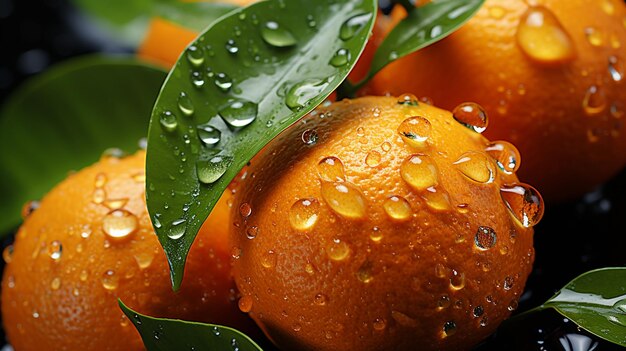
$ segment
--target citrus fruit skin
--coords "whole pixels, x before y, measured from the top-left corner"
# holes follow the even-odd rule
[[[517,184],[517,176],[496,170],[495,163],[484,154],[488,140],[454,120],[451,113],[422,103],[408,95],[399,100],[411,102],[402,104],[394,97],[370,97],[342,101],[319,109],[283,133],[253,159],[235,196],[232,217],[234,224],[231,235],[234,277],[242,296],[238,303],[282,350],[414,350],[418,339],[420,350],[454,350],[469,349],[495,330],[516,306],[534,259],[533,230],[514,219],[504,203],[499,190],[504,184]],[[405,127],[428,139],[407,141],[398,133]],[[469,154],[471,159],[486,161],[465,169],[457,163]],[[414,119],[431,125],[410,124]],[[407,165],[416,156],[422,161]],[[471,180],[466,173],[484,182]],[[480,177],[490,173],[489,181]]]
[[[118,298],[132,308],[147,315],[217,323],[246,329],[249,318],[237,310],[234,284],[230,275],[229,250],[227,244],[228,194],[221,200],[201,230],[187,260],[186,278],[179,293],[172,292],[167,261],[151,225],[144,198],[144,172],[145,152],[123,158],[106,157],[94,165],[71,175],[43,198],[38,209],[28,216],[16,236],[12,254],[5,252],[6,266],[2,283],[2,315],[6,334],[15,350],[143,350],[143,344],[137,331],[118,307]]]
[[[450,109],[465,101],[480,103],[491,116],[490,127],[485,133],[488,138],[509,140],[518,147],[525,159],[519,178],[535,185],[549,201],[566,200],[580,195],[612,177],[626,164],[626,131],[623,127],[626,90],[623,77],[626,57],[626,6],[622,0],[539,0],[527,2],[538,7],[530,7],[522,0],[487,0],[484,5],[466,25],[442,41],[399,60],[379,73],[367,90],[371,94],[411,92],[419,96],[428,96],[439,106]],[[522,24],[542,20],[550,24],[535,32]],[[392,16],[397,21],[404,16],[398,5]]]

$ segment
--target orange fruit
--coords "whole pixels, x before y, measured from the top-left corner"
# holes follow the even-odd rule
[[[319,109],[281,135],[253,159],[234,198],[232,218],[233,274],[241,294],[239,304],[280,348],[286,350],[413,350],[418,339],[421,350],[449,350],[468,349],[492,333],[517,305],[534,258],[532,225],[542,217],[543,209],[541,197],[532,187],[519,183],[515,173],[519,157],[514,147],[506,142],[490,142],[478,133],[484,126],[484,115],[477,104],[465,104],[455,111],[456,122],[451,113],[417,101],[413,95],[399,97],[370,97],[342,101]]]
[[[626,102],[625,72],[626,58],[626,5],[621,0],[487,0],[475,17],[459,30],[440,42],[397,61],[379,73],[367,91],[374,94],[411,92],[420,96],[427,96],[443,108],[450,109],[465,101],[475,101],[483,106],[492,118],[489,130],[485,133],[488,138],[509,140],[519,148],[525,159],[520,178],[537,186],[548,200],[562,200],[578,196],[610,178],[626,164],[626,131],[623,127]],[[397,21],[404,15],[398,5],[392,17]]]
[[[228,194],[222,198],[200,232],[188,258],[186,269],[186,278],[179,293],[172,292],[167,261],[153,230],[144,199],[144,173],[145,151],[120,159],[108,157],[90,167],[71,175],[43,198],[38,209],[28,216],[16,236],[15,243],[3,253],[7,262],[2,283],[2,315],[6,334],[15,350],[40,350],[46,348],[58,350],[143,350],[143,344],[136,330],[117,305],[118,298],[137,311],[153,316],[210,322],[246,328],[247,317],[237,310],[234,286],[230,273],[227,225],[229,215]]]

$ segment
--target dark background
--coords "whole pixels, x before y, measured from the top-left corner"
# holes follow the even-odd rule
[[[595,268],[626,265],[626,170],[599,189],[578,200],[563,204],[548,206],[543,221],[536,227],[535,234],[536,262],[520,304],[518,313],[543,303],[568,282],[580,274]],[[89,25],[89,19],[84,17],[65,0],[0,0],[0,105],[25,79],[42,71],[53,64],[74,56],[96,52],[119,53],[131,53],[132,49],[122,44],[113,42],[103,33]],[[525,320],[511,323],[477,349],[481,351],[500,350],[555,350],[580,351],[625,350],[620,347],[602,341],[579,329],[556,312],[546,311],[531,316]],[[9,244],[12,239],[5,239],[2,247]],[[0,333],[0,345],[4,338]]]

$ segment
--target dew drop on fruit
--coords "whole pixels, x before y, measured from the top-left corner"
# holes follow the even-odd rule
[[[270,269],[274,267],[275,267],[277,258],[275,253],[273,250],[269,250],[262,255],[260,260],[261,264],[264,268]]]
[[[600,4],[603,11],[608,15],[614,15],[615,13],[615,7],[612,1],[610,0],[602,0]]]
[[[347,20],[341,25],[340,30],[339,36],[341,40],[346,41],[351,39],[361,31],[366,25],[371,17],[371,14],[367,13],[363,14],[355,15]]]
[[[512,312],[516,310],[518,308],[519,304],[517,299],[512,299],[507,307],[508,310]]]
[[[544,63],[558,63],[573,59],[576,55],[575,47],[569,34],[562,25],[552,11],[543,6],[531,6],[522,16],[516,34],[518,45],[527,56],[536,61]]]
[[[381,318],[376,318],[373,323],[373,326],[374,330],[379,331],[381,331],[385,329],[387,325],[385,319]]]
[[[187,59],[191,65],[197,67],[201,66],[204,62],[204,50],[200,47],[194,45],[190,45],[186,51],[186,55]]]
[[[365,162],[369,167],[375,167],[379,165],[382,159],[382,158],[381,154],[377,151],[376,150],[372,150],[366,155]]]
[[[389,152],[391,149],[391,144],[388,142],[383,142],[382,146],[381,144],[381,149],[385,152]]]
[[[531,227],[537,224],[543,216],[544,210],[544,205],[543,200],[539,192],[530,185],[519,183],[520,184],[505,185],[499,190],[503,201],[514,218],[524,227]]]
[[[451,271],[450,280],[450,287],[455,290],[459,290],[464,288],[465,284],[465,274],[457,271],[457,270],[452,269]]]
[[[512,277],[507,276],[504,280],[504,282],[503,286],[504,290],[509,290],[513,287],[514,281]]]
[[[243,312],[246,313],[250,312],[252,308],[253,302],[252,297],[248,295],[244,295],[239,299],[238,304],[239,309]]]
[[[456,121],[460,123],[466,127],[478,133],[481,133],[485,131],[488,125],[488,120],[487,115],[484,109],[479,105],[475,103],[464,103],[457,106],[453,111],[453,117]]]
[[[8,264],[12,262],[13,253],[14,251],[14,247],[13,245],[9,245],[3,250],[2,255],[3,259],[6,264]]]
[[[610,56],[609,58],[608,69],[610,75],[613,81],[617,82],[621,82],[624,76],[624,66],[622,62],[618,57],[614,56]]]
[[[208,160],[198,160],[196,164],[196,171],[199,181],[205,184],[211,184],[215,182],[221,178],[228,169],[233,162],[233,158],[228,156],[223,155],[215,156]]]
[[[473,310],[473,316],[476,318],[482,316],[484,312],[484,310],[482,306],[476,306]]]
[[[107,177],[106,174],[102,173],[98,173],[95,178],[94,182],[94,186],[97,188],[103,188],[107,181]]]
[[[220,141],[221,137],[221,131],[214,127],[208,124],[197,125],[197,130],[198,136],[204,145],[208,146],[212,146],[216,144]]]
[[[96,188],[93,193],[92,197],[92,201],[96,204],[99,204],[103,203],[106,199],[106,191],[102,188]]]
[[[61,285],[61,281],[59,277],[55,277],[51,282],[50,287],[52,290],[57,290],[59,289]]]
[[[329,62],[332,66],[336,67],[340,67],[344,66],[350,62],[351,56],[351,55],[349,50],[344,48],[339,48],[335,53]]]
[[[454,321],[448,321],[444,323],[443,328],[443,335],[444,337],[448,337],[453,335],[456,333],[457,329],[457,327]]]
[[[451,303],[450,297],[447,295],[442,295],[439,299],[437,303],[437,310],[441,310],[445,309],[449,307]]]
[[[107,290],[114,290],[118,287],[119,279],[114,270],[108,270],[104,272],[104,273],[101,280],[102,286]]]
[[[25,203],[21,210],[21,215],[22,219],[25,219],[36,210],[38,209],[40,205],[39,201],[38,201],[32,200],[34,201],[29,201]]]
[[[168,132],[172,132],[176,130],[178,123],[176,116],[170,111],[164,111],[161,115],[160,120],[160,124],[163,129],[164,130]]]
[[[88,272],[84,270],[82,271],[81,271],[79,275],[79,279],[84,282],[87,280],[88,276]]]
[[[246,235],[248,239],[255,239],[258,234],[258,227],[256,226],[251,226],[246,229]]]
[[[495,168],[491,159],[484,153],[474,151],[470,151],[463,154],[458,160],[453,163],[458,171],[460,171],[463,175],[472,180],[479,183],[490,183],[494,181],[495,177]]]
[[[443,189],[435,186],[427,188],[421,195],[424,200],[425,200],[428,207],[436,211],[445,211],[450,210],[451,207],[449,194]]]
[[[417,148],[424,148],[429,137],[430,137],[432,128],[431,123],[426,118],[419,116],[415,116],[406,119],[400,124],[397,130],[404,142],[410,146]]]
[[[299,199],[290,207],[289,218],[292,228],[303,231],[309,230],[313,228],[317,222],[319,215],[319,211],[320,205],[318,200],[314,198]]]
[[[475,235],[475,240],[474,240],[476,247],[482,250],[487,250],[495,246],[497,239],[497,235],[494,229],[490,227],[484,226],[480,226],[477,231]]]
[[[240,99],[236,99],[227,106],[219,111],[219,115],[223,118],[226,123],[232,127],[237,128],[242,128],[252,123],[256,119],[258,112],[258,105],[250,101]]]
[[[489,144],[484,150],[495,160],[496,164],[501,170],[507,174],[511,174],[517,171],[521,164],[521,157],[519,152],[515,146],[505,141],[497,141]]]
[[[366,205],[366,201],[361,192],[358,188],[351,184],[346,182],[322,182],[321,187],[321,194],[323,199],[334,212],[345,218],[352,219],[360,219],[365,217],[367,209]]]
[[[345,177],[344,166],[341,160],[334,156],[324,157],[318,164],[317,169],[319,177],[322,181],[329,182],[345,181]]]
[[[61,242],[57,240],[54,240],[49,244],[48,249],[48,253],[51,259],[55,261],[59,261],[61,259],[63,251],[63,247]]]
[[[433,160],[429,156],[418,154],[414,154],[405,159],[400,168],[401,177],[413,188],[421,191],[438,184],[438,170]]]
[[[372,274],[372,263],[369,261],[365,261],[360,267],[357,272],[356,275],[359,281],[366,284],[371,282],[374,278]]]
[[[225,73],[217,73],[215,76],[214,84],[223,92],[227,92],[232,88],[233,84],[233,82],[231,78]]]
[[[186,220],[184,219],[178,219],[174,221],[173,221],[167,233],[167,235],[170,239],[175,240],[179,239],[185,234],[187,227]]]
[[[594,27],[586,27],[584,30],[585,35],[589,44],[590,44],[595,47],[599,47],[603,46],[605,41],[603,32],[598,29]]]
[[[321,293],[319,293],[315,295],[314,299],[314,303],[319,306],[323,306],[327,303],[328,299],[327,296]]]
[[[593,116],[597,115],[601,113],[606,109],[607,103],[606,96],[604,91],[601,86],[593,85],[587,89],[584,99],[583,98],[582,106],[585,112],[589,116]]]
[[[190,116],[193,115],[194,111],[194,107],[190,97],[184,92],[180,92],[178,99],[177,97],[178,108],[181,113],[186,116]]]
[[[419,104],[417,97],[415,95],[407,93],[400,96],[397,101],[398,104],[403,105],[414,106],[418,106]]]
[[[252,207],[247,203],[242,203],[239,208],[240,215],[244,218],[248,218],[252,213]]]
[[[297,44],[297,40],[293,34],[288,30],[282,26],[278,23],[273,21],[269,21],[264,24],[261,30],[261,35],[264,41],[268,44],[275,47],[282,48],[293,46]]]
[[[404,197],[403,196],[390,196],[384,203],[383,206],[385,212],[392,220],[401,221],[405,221],[410,218],[412,212],[411,207],[408,201]]]
[[[327,245],[326,250],[327,255],[331,260],[338,261],[343,261],[349,256],[350,250],[349,246],[344,242],[338,239],[334,239]]]
[[[137,217],[128,211],[121,209],[117,209],[108,213],[102,220],[102,228],[105,234],[110,238],[115,240],[119,240],[127,238],[137,230],[138,224]]]
[[[139,268],[143,270],[144,269],[148,268],[152,263],[155,255],[154,252],[148,250],[146,251],[142,251],[134,255],[135,260]]]
[[[318,135],[316,131],[311,129],[307,129],[302,133],[301,138],[302,142],[307,145],[315,145],[318,139]]]
[[[126,205],[130,199],[126,198],[121,198],[119,199],[106,199],[103,204],[111,210],[115,210],[120,209]]]

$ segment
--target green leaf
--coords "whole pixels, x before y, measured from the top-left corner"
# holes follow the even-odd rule
[[[458,29],[474,15],[485,1],[483,0],[435,0],[421,7],[413,7],[406,17],[389,33],[375,53],[367,78],[356,86],[361,86],[387,65],[396,60],[417,51],[446,37]]]
[[[118,300],[119,306],[139,332],[148,351],[167,350],[228,350],[251,351],[263,351],[254,341],[244,334],[234,329],[228,327],[177,320],[149,317],[138,313],[125,306],[122,301]]]
[[[0,192],[3,196],[0,206],[0,233],[4,233],[20,224],[20,210],[23,204],[29,200],[38,199],[57,183],[65,178],[70,170],[80,169],[96,161],[105,149],[115,147],[130,151],[136,150],[139,139],[146,136],[146,126],[154,100],[165,77],[165,72],[129,58],[84,57],[63,63],[30,80],[11,96],[0,111],[0,149],[4,150],[0,155]]]
[[[540,308],[553,308],[582,328],[595,335],[606,340],[622,346],[626,346],[626,267],[607,268],[591,271],[581,275],[573,280],[554,296]]]
[[[104,26],[125,42],[135,45],[139,44],[146,33],[149,20],[154,17],[160,17],[171,21],[189,29],[200,32],[214,21],[237,7],[233,5],[216,1],[206,2],[192,2],[177,0],[73,0],[77,5],[93,16],[102,21]]]
[[[147,163],[147,190],[148,208],[158,235],[168,257],[174,290],[180,286],[187,254],[200,227],[229,183],[243,166],[272,139],[327,98],[345,78],[362,52],[375,20],[376,0],[277,0],[260,2],[234,12],[215,23],[193,43],[178,61],[163,87],[152,114],[149,135]]]

